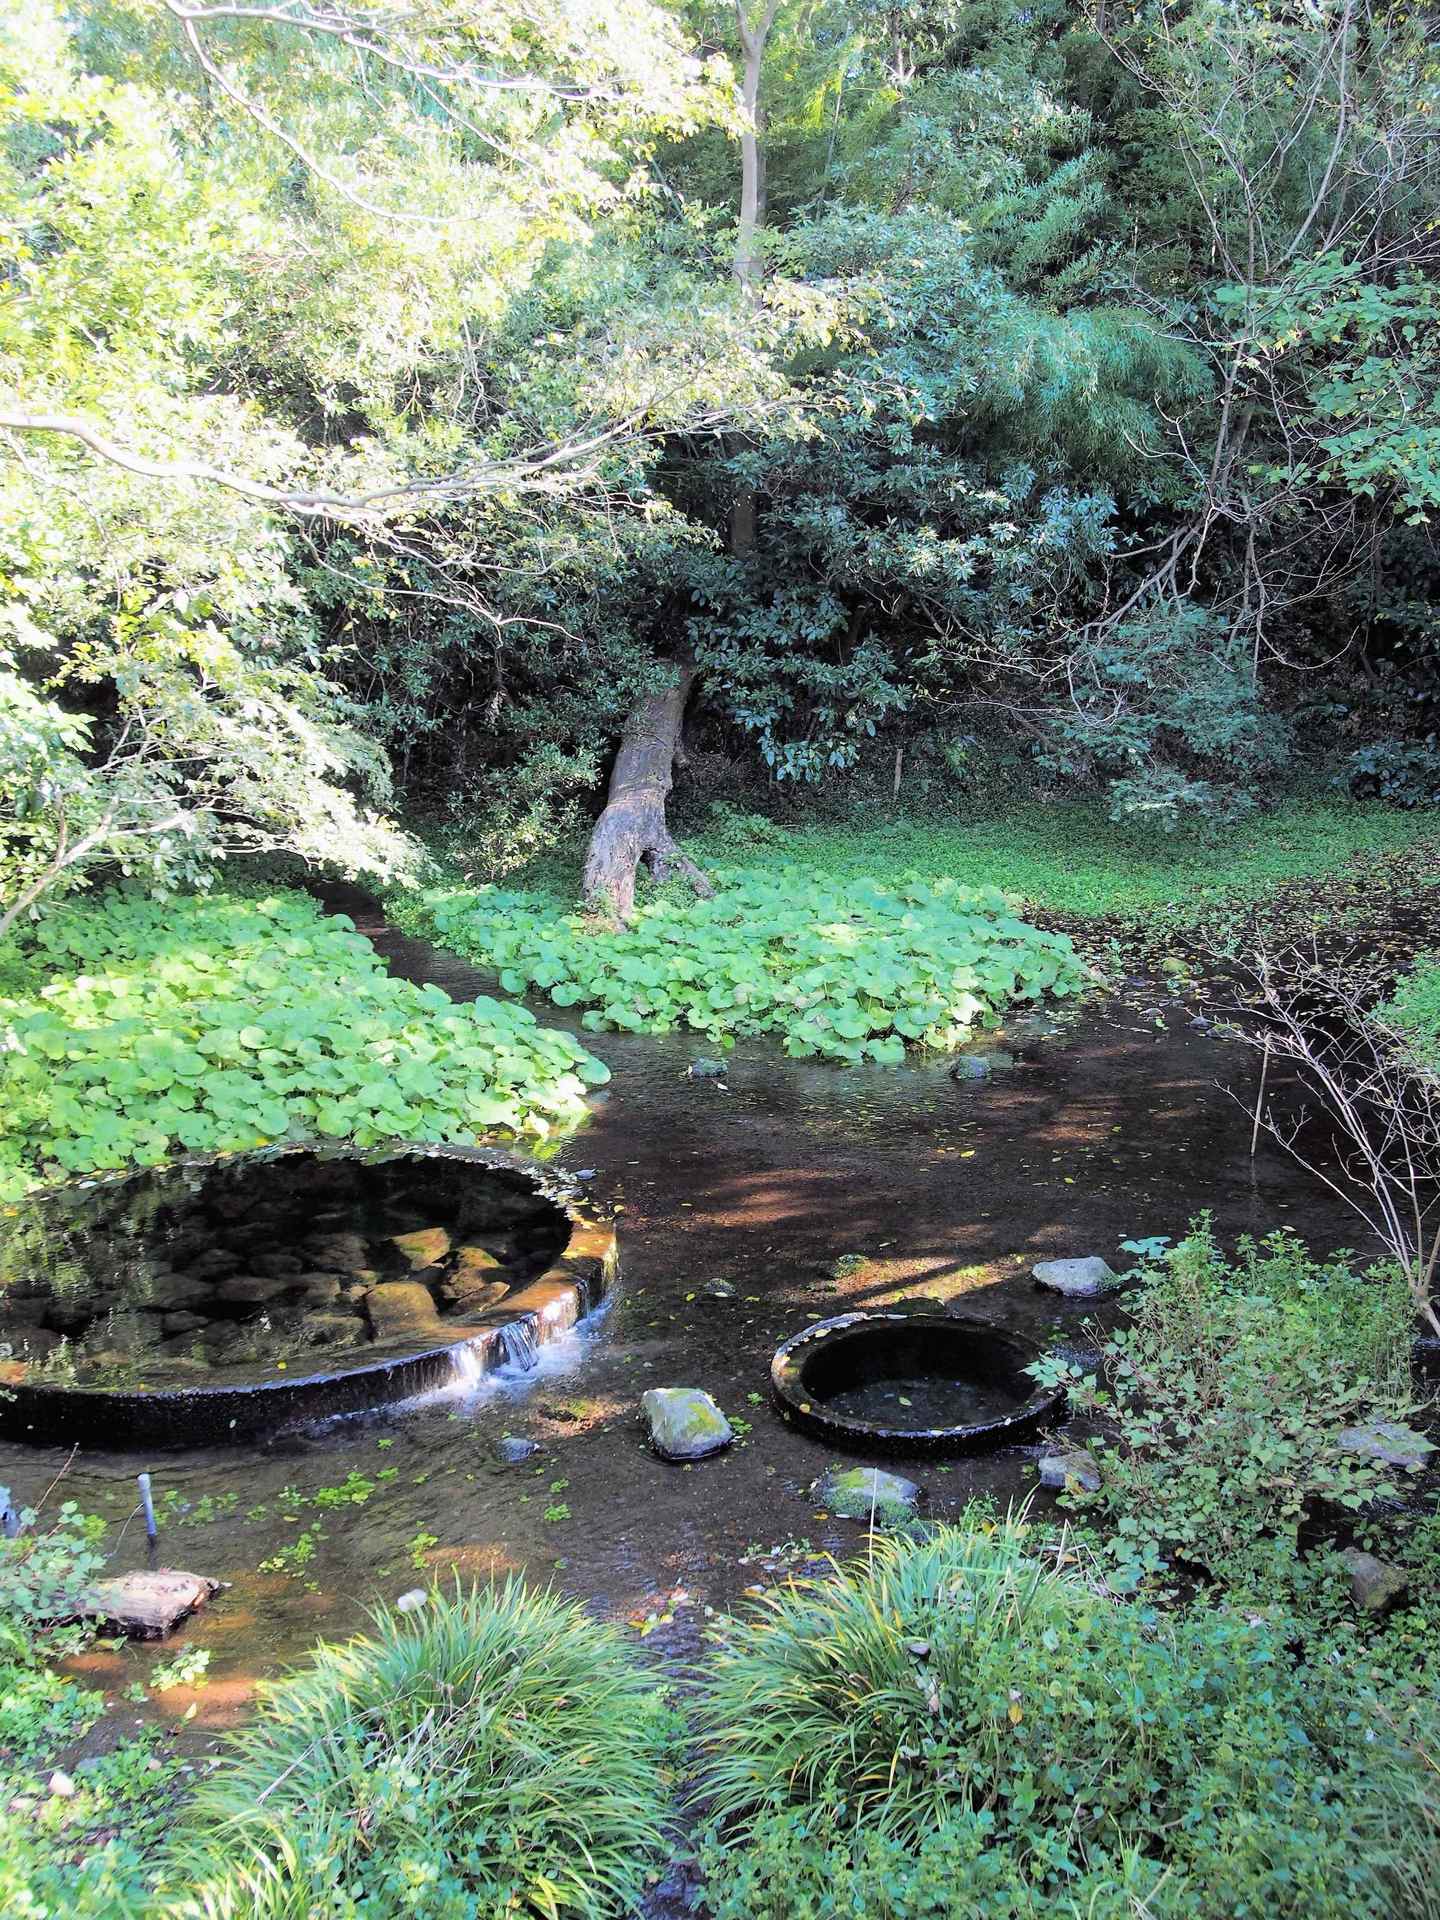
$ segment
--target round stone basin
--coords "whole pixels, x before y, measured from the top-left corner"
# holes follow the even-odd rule
[[[0,1431],[19,1439],[152,1446],[256,1437],[299,1422],[378,1406],[506,1364],[533,1365],[537,1346],[570,1327],[601,1298],[614,1270],[614,1233],[583,1218],[519,1162],[477,1149],[415,1147],[373,1152],[284,1149],[182,1164],[136,1175],[78,1182],[33,1197],[13,1212],[0,1244]]]
[[[814,1324],[782,1345],[772,1363],[772,1388],[779,1411],[789,1422],[842,1445],[895,1454],[961,1454],[991,1450],[1025,1440],[1061,1415],[1064,1395],[1058,1390],[1040,1389],[1023,1370],[1039,1356],[1024,1343],[985,1323],[941,1314],[880,1310],[850,1313]]]

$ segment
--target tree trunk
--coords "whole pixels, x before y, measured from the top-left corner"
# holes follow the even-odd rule
[[[666,801],[672,785],[675,763],[682,753],[682,731],[685,708],[696,670],[692,662],[682,661],[673,687],[643,699],[628,715],[609,783],[607,803],[591,834],[582,882],[582,894],[587,906],[606,906],[623,922],[633,914],[637,870],[643,859],[658,879],[664,879],[673,865],[683,871],[703,898],[713,892],[709,882],[672,839],[666,821]]]

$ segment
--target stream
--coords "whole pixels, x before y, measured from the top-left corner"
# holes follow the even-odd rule
[[[1094,998],[1001,1075],[957,1084],[944,1057],[864,1069],[787,1060],[772,1043],[738,1043],[722,1080],[688,1079],[686,1067],[709,1050],[700,1036],[584,1035],[614,1071],[588,1122],[554,1157],[619,1229],[622,1270],[617,1294],[578,1334],[544,1352],[535,1372],[493,1375],[464,1397],[438,1398],[252,1446],[142,1457],[0,1445],[0,1476],[23,1505],[63,1497],[122,1522],[134,1504],[134,1474],[151,1468],[163,1520],[158,1561],[225,1579],[230,1589],[163,1647],[94,1648],[72,1665],[98,1685],[118,1690],[185,1645],[209,1651],[207,1680],[117,1713],[173,1723],[193,1707],[183,1738],[200,1752],[247,1713],[257,1680],[365,1624],[367,1609],[428,1581],[519,1571],[578,1595],[595,1613],[635,1624],[637,1644],[678,1670],[698,1652],[708,1610],[726,1611],[806,1550],[853,1553],[862,1529],[817,1515],[806,1489],[835,1456],[825,1444],[785,1427],[768,1403],[768,1368],[775,1346],[814,1317],[923,1295],[1034,1338],[1078,1338],[1095,1308],[1039,1292],[1028,1275],[1035,1260],[1096,1253],[1123,1269],[1122,1240],[1182,1232],[1195,1212],[1209,1209],[1222,1240],[1290,1224],[1319,1251],[1352,1244],[1358,1229],[1336,1199],[1265,1140],[1251,1159],[1249,1120],[1218,1083],[1253,1101],[1256,1058],[1197,1029],[1167,987],[1132,984],[1125,996]],[[742,1427],[729,1451],[686,1468],[651,1455],[636,1417],[640,1394],[660,1384],[704,1387]],[[1035,1487],[1035,1448],[1023,1446],[991,1456],[904,1467],[925,1486],[931,1515],[953,1517],[977,1494],[1015,1502]],[[494,989],[488,976],[385,925],[363,894],[335,888],[326,903],[353,916],[396,973],[466,998]],[[303,1504],[354,1473],[375,1484],[362,1501]],[[143,1526],[130,1519],[111,1569],[145,1565]],[[536,1442],[539,1451],[513,1464],[496,1455],[505,1434]],[[535,1001],[541,1019],[579,1029],[572,1016]]]

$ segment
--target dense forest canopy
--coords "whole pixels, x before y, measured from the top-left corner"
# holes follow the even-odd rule
[[[1101,789],[1115,815],[1236,814],[1302,764],[1414,804],[1440,792],[1435,696],[1440,384],[1434,265],[1440,246],[1440,44],[1427,8],[1354,0],[1293,4],[811,0],[419,0],[409,5],[14,0],[1,24],[0,564],[5,574],[0,816],[6,925],[101,869],[191,880],[229,850],[275,847],[377,873],[406,866],[406,815],[446,815],[482,861],[600,806],[587,887],[624,909],[639,861],[673,857],[663,806],[676,766],[778,789],[917,777],[974,796],[999,776]]]

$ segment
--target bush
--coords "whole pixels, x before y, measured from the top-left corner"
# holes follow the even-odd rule
[[[630,1912],[640,1899],[646,1871],[664,1844],[666,1759],[674,1738],[672,1717],[655,1682],[632,1664],[618,1634],[552,1594],[533,1593],[513,1580],[498,1589],[432,1596],[413,1618],[377,1612],[373,1636],[319,1649],[309,1670],[265,1689],[258,1718],[196,1798],[173,1864],[185,1887],[169,1912],[217,1920],[389,1920],[408,1912],[446,1920],[517,1913],[591,1920]]]
[[[0,1117],[0,1199],[14,1197],[47,1176],[159,1163],[177,1151],[227,1152],[319,1136],[375,1145],[392,1138],[468,1142],[489,1133],[542,1135],[583,1115],[586,1086],[608,1079],[608,1071],[569,1035],[540,1027],[522,1006],[485,998],[457,1006],[440,990],[393,979],[351,925],[298,894],[188,898],[162,902],[113,893],[42,920],[11,965],[0,1007],[0,1044],[6,1051],[6,1103]]]
[[[986,1526],[974,1515],[923,1540],[878,1540],[866,1562],[766,1598],[748,1618],[725,1627],[716,1661],[701,1683],[706,1792],[716,1813],[706,1857],[715,1920],[1039,1920],[1040,1915],[1191,1920],[1435,1913],[1437,1792],[1420,1754],[1421,1723],[1412,1711],[1405,1741],[1338,1670],[1293,1670],[1280,1637],[1263,1622],[1200,1607],[1176,1619],[1096,1594],[1019,1521]],[[1434,1705],[1423,1725],[1434,1756]]]
[[[1041,932],[1019,919],[999,889],[970,890],[949,879],[925,881],[911,873],[889,888],[863,878],[836,878],[788,866],[717,871],[715,898],[697,901],[662,894],[640,905],[630,927],[602,928],[538,895],[494,890],[430,891],[418,905],[425,926],[455,950],[498,971],[504,991],[543,988],[558,1007],[583,1006],[588,1030],[668,1031],[682,1025],[721,1041],[737,1036],[780,1035],[791,1056],[897,1063],[907,1044],[950,1049],[978,1022],[1010,1002],[1076,991],[1086,976],[1068,938]]]
[[[1297,1604],[1307,1575],[1297,1553],[1301,1523],[1322,1501],[1354,1514],[1398,1492],[1395,1470],[1340,1445],[1342,1430],[1375,1419],[1404,1422],[1415,1409],[1410,1367],[1411,1310],[1404,1279],[1391,1267],[1360,1274],[1341,1257],[1318,1263],[1291,1233],[1239,1241],[1235,1263],[1227,1264],[1204,1222],[1157,1266],[1147,1269],[1126,1301],[1127,1320],[1105,1346],[1103,1376],[1083,1378],[1073,1366],[1042,1361],[1039,1376],[1068,1386],[1073,1405],[1102,1417],[1108,1438],[1094,1446],[1104,1482],[1100,1493],[1064,1497],[1108,1525],[1104,1548],[1112,1562],[1111,1581],[1122,1590],[1181,1569],[1208,1574],[1251,1602]]]

